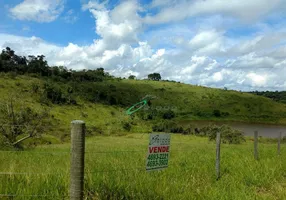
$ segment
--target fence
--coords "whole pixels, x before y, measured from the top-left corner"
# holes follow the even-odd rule
[[[94,154],[114,154],[130,152],[134,153],[138,153],[145,152],[145,150],[115,151],[99,151],[93,152],[85,151],[85,122],[77,120],[71,123],[71,152],[62,151],[43,152],[35,151],[31,152],[21,151],[15,153],[19,154],[32,153],[44,155],[65,155],[70,154],[70,168],[69,195],[59,195],[37,194],[26,195],[16,194],[0,194],[0,198],[3,197],[12,198],[17,197],[21,197],[25,198],[29,197],[37,199],[40,198],[53,198],[60,199],[69,198],[72,200],[83,200],[84,196],[84,175],[88,173],[107,173],[123,171],[130,171],[130,169],[110,169],[91,171],[85,171],[85,154],[93,153]],[[216,178],[218,181],[221,176],[220,169],[220,158],[221,138],[221,134],[217,132],[216,145],[216,153],[215,166]],[[54,172],[0,172],[0,176],[40,175],[57,174]],[[254,159],[259,160],[258,147],[258,133],[257,130],[254,134]],[[277,154],[281,156],[281,143],[282,133],[279,133],[277,141]],[[137,171],[145,171],[145,167],[140,167],[136,168],[131,169]],[[16,151],[2,151],[5,153],[12,153]],[[68,173],[64,174],[62,172],[58,175],[64,175],[68,176]]]

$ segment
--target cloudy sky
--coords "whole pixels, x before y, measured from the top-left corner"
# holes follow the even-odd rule
[[[20,55],[32,55],[44,54],[50,65],[61,65],[74,69],[93,69],[101,67],[115,76],[128,77],[131,73],[139,78],[145,78],[149,73],[156,72],[160,73],[163,79],[175,80],[187,83],[221,88],[225,87],[238,90],[286,90],[286,0],[90,0],[0,0],[0,46],[3,50],[8,45]]]

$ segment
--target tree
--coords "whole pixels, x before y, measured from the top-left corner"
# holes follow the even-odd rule
[[[151,80],[157,81],[161,80],[161,75],[158,73],[153,73],[148,75],[148,79]]]
[[[39,136],[45,130],[43,124],[49,115],[46,110],[39,113],[34,111],[29,107],[18,109],[17,110],[12,99],[10,101],[0,106],[0,134],[9,145],[15,147],[19,148],[20,147],[19,143],[23,142],[23,141],[33,137]]]
[[[49,74],[49,67],[44,55],[33,56],[29,55],[28,70],[29,73],[38,73],[42,76],[48,76]]]
[[[220,110],[214,110],[213,113],[214,116],[217,117],[221,117],[221,113]]]
[[[203,129],[204,134],[208,136],[210,141],[212,141],[216,140],[216,136],[219,131],[221,133],[221,137],[222,143],[237,144],[239,144],[246,141],[242,131],[237,130],[233,129],[229,126],[225,125],[219,126],[214,125],[212,126],[211,126],[203,128],[204,130]]]
[[[67,96],[62,90],[60,86],[49,82],[46,82],[44,85],[44,93],[43,93],[46,98],[50,100],[53,104],[64,104],[68,102],[68,99],[65,97]],[[69,91],[67,90],[68,93],[73,93],[73,91]],[[71,103],[71,98],[70,101]]]
[[[127,78],[131,80],[137,79],[136,78],[136,76],[135,75],[131,75]]]

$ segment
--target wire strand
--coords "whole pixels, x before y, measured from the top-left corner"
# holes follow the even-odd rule
[[[125,150],[123,151],[91,151],[84,152],[87,154],[92,154],[90,153],[99,154],[104,154],[121,153],[142,153],[148,151],[146,150]],[[40,154],[69,154],[72,153],[67,151],[59,152],[57,151],[53,152],[49,152],[33,151],[0,151],[0,153],[23,153]],[[194,150],[172,150],[172,152],[187,152],[192,151]]]
[[[15,197],[19,196],[22,197],[20,196],[25,197],[69,197],[68,195],[64,196],[56,195],[35,195],[37,194],[31,195],[26,195],[12,194],[0,194],[0,197]]]

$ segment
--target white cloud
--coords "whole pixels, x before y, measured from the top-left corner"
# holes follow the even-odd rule
[[[213,78],[215,82],[218,82],[223,80],[223,76],[221,72],[217,72],[213,74]]]
[[[24,25],[22,28],[22,32],[23,31],[29,32],[31,30],[29,26]]]
[[[94,9],[101,10],[105,9],[105,7],[108,2],[107,0],[106,0],[101,3],[94,1],[89,1],[88,3],[82,4],[82,10],[85,11],[89,9]]]
[[[55,20],[60,15],[64,8],[64,0],[24,0],[23,2],[10,9],[10,12],[12,16],[13,17],[20,20],[24,20],[42,22],[50,22]]]
[[[243,37],[235,38],[228,35],[226,27],[234,24],[235,20],[217,15],[210,17],[197,18],[197,22],[190,24],[174,24],[162,27],[155,27],[152,31],[142,34],[146,25],[138,13],[142,8],[137,2],[129,0],[121,3],[111,10],[106,8],[107,0],[100,4],[95,1],[91,1],[82,6],[82,10],[88,10],[95,19],[95,27],[96,33],[99,37],[91,45],[82,46],[72,43],[62,46],[51,44],[36,37],[21,37],[5,34],[0,34],[0,48],[9,46],[21,55],[35,54],[44,54],[51,65],[63,65],[69,68],[78,69],[91,69],[102,67],[115,76],[127,76],[133,74],[140,78],[145,78],[149,73],[158,72],[162,75],[163,79],[169,79],[188,83],[218,87],[226,87],[241,90],[270,89],[285,89],[286,83],[286,61],[285,57],[286,47],[286,34],[282,27],[274,30],[268,27],[254,34]],[[156,0],[151,7],[161,6],[162,13],[172,5],[175,9],[185,2],[196,5],[211,5],[219,0],[199,1],[182,1],[170,0],[166,1]],[[232,12],[238,16],[242,6],[234,8],[229,7],[238,1],[234,0],[228,5],[224,5],[221,0],[217,7],[224,13]],[[266,1],[262,0],[262,5],[258,5],[259,13],[264,13]],[[203,12],[211,13],[211,8],[200,8]],[[70,10],[66,14],[74,15],[74,11]],[[163,6],[162,2],[167,2]],[[151,20],[155,20],[156,16]]]
[[[78,17],[75,13],[73,9],[70,9],[70,10],[66,12],[64,17],[63,18],[66,23],[70,23],[71,24],[75,23],[78,19]]]
[[[92,69],[102,67],[111,73],[116,76],[123,76],[127,77],[131,74],[135,75],[139,78],[143,78],[152,72],[158,72],[162,74],[163,79],[169,79],[188,83],[218,87],[227,87],[232,89],[245,90],[268,89],[285,89],[286,79],[286,59],[276,62],[277,67],[270,70],[267,68],[259,67],[263,61],[251,63],[247,66],[238,68],[232,65],[233,63],[242,62],[242,58],[238,57],[230,61],[219,61],[213,58],[205,56],[198,56],[186,55],[182,52],[175,52],[171,50],[161,49],[155,51],[147,42],[140,42],[138,47],[133,47],[127,44],[121,44],[117,49],[109,50],[103,48],[95,54],[93,51],[100,40],[91,45],[85,46],[81,46],[71,43],[65,47],[61,47],[56,45],[50,44],[38,38],[34,37],[29,38],[0,34],[0,47],[4,48],[8,46],[15,50],[17,54],[23,55],[34,54],[44,54],[51,65],[63,65],[75,69]],[[252,57],[248,55],[244,59],[251,61]]]
[[[260,75],[253,72],[249,73],[245,76],[250,79],[253,86],[265,86],[267,80],[267,76],[265,75]]]
[[[157,14],[153,16],[150,15],[145,18],[145,22],[151,24],[164,23],[178,21],[182,20],[188,17],[196,16],[206,14],[221,14],[233,16],[238,17],[245,21],[253,20],[266,15],[272,11],[280,8],[285,2],[285,0],[275,0],[271,1],[267,0],[230,0],[226,1],[220,0],[207,0],[203,1],[199,0],[180,0],[176,1],[168,1],[165,7]],[[158,1],[153,2],[153,6],[162,6],[162,1]]]
[[[137,11],[141,9],[139,5],[134,1],[124,1],[112,10],[108,10],[104,7],[100,6],[96,3],[90,3],[90,1],[88,6],[84,8],[89,8],[89,10],[92,14],[96,20],[96,32],[101,38],[98,42],[104,49],[108,49],[113,50],[118,48],[122,44],[138,44],[139,41],[137,35],[142,29],[142,24],[141,19],[137,13]]]
[[[173,4],[174,2],[174,0],[153,0],[151,3],[150,7],[152,8],[157,7],[162,7]]]
[[[0,32],[0,46],[2,49],[8,47],[12,48],[12,49],[16,50],[16,53],[20,55],[37,55],[41,54],[45,55],[49,55],[55,52],[61,48],[61,47],[46,42],[39,38],[34,36],[30,37],[23,37],[6,34],[1,34]]]

